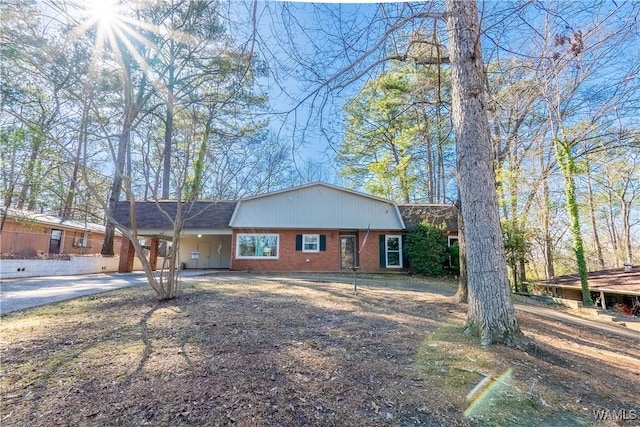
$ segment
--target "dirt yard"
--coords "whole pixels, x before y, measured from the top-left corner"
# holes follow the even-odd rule
[[[454,301],[446,284],[429,285],[416,279],[395,278],[382,285],[361,285],[357,296],[349,284],[278,278],[259,279],[241,275],[222,279],[214,276],[185,280],[180,298],[159,304],[150,289],[131,288],[14,313],[2,317],[0,328],[1,350],[1,426],[426,426],[513,426],[640,425],[640,340],[561,323],[522,312],[517,313],[523,331],[533,344],[527,351],[500,346],[480,347],[477,340],[462,334],[466,307]]]

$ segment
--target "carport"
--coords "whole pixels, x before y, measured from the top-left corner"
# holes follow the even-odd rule
[[[185,219],[181,234],[180,248],[176,262],[181,268],[192,269],[229,269],[231,261],[231,241],[232,231],[228,225],[236,205],[236,201],[200,201],[191,203],[182,203],[181,207]],[[149,248],[149,259],[153,270],[157,268],[158,257],[164,257],[167,248],[172,245],[173,225],[177,210],[177,201],[146,201],[144,202],[134,202],[135,221],[139,238],[146,239],[146,244]],[[120,255],[119,272],[132,272],[134,253],[133,244],[125,238]],[[131,202],[123,201],[118,204],[114,216],[117,222],[127,228],[131,228]]]

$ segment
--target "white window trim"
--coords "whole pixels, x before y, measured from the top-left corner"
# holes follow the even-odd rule
[[[385,256],[386,268],[403,268],[402,251],[402,235],[385,235]],[[398,261],[399,259],[399,265],[389,265],[389,251],[388,247],[389,247],[388,243],[390,239],[395,239],[398,239],[398,251],[399,256]],[[396,252],[395,250],[391,252]]]
[[[320,235],[318,234],[303,234],[302,237],[302,251],[304,252],[311,253],[315,253],[320,251]],[[305,238],[307,238],[308,237],[314,237],[315,239],[316,249],[305,249]]]
[[[236,259],[251,259],[270,260],[274,260],[279,259],[280,252],[279,248],[280,242],[280,234],[258,233],[238,233],[236,236],[236,252],[235,250]],[[277,256],[244,256],[240,255],[240,250],[239,239],[244,236],[259,236],[276,237],[277,240],[276,249]]]
[[[459,237],[457,236],[448,236],[448,244],[449,248],[454,242],[459,243]]]

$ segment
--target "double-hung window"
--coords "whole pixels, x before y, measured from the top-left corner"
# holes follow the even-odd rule
[[[304,234],[302,237],[302,248],[303,252],[320,252],[320,236],[317,234]]]
[[[236,258],[255,259],[278,259],[279,255],[279,234],[248,234],[238,234],[236,242]]]
[[[400,235],[385,235],[386,268],[402,268],[402,239]]]

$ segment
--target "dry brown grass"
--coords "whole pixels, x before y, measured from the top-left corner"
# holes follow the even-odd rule
[[[582,425],[594,425],[593,408],[637,410],[640,381],[639,343],[632,340],[598,334],[592,330],[550,322],[524,313],[518,315],[523,331],[537,345],[529,352],[500,346],[484,348],[462,332],[466,308],[438,289],[417,280],[400,277],[386,278],[386,285],[361,284],[357,296],[350,285],[297,279],[257,278],[242,276],[187,279],[179,299],[158,304],[150,289],[127,289],[18,312],[3,317],[0,332],[2,341],[1,426],[154,426],[207,425],[351,426]],[[482,379],[487,387],[468,400],[467,395]]]

